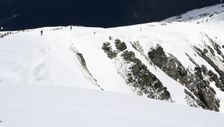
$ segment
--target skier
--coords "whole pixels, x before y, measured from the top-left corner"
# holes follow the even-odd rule
[[[42,37],[43,34],[43,30],[40,31]]]

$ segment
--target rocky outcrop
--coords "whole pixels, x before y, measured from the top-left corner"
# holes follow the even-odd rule
[[[211,80],[214,81],[217,87],[221,89],[220,90],[224,91],[224,71],[219,68],[213,61],[213,60],[206,55],[206,53],[205,53],[199,48],[195,46],[196,47],[194,47],[196,51],[198,54],[199,55],[213,67],[215,71],[219,74],[219,79],[218,76],[213,72],[211,71],[207,74],[209,75]]]
[[[98,83],[98,82],[91,73],[87,66],[86,61],[83,55],[82,56],[82,52],[81,54],[72,44],[70,47],[70,49],[73,53],[75,57],[74,58],[78,60],[80,64],[80,65],[83,69],[85,76],[86,74],[86,78],[87,78],[95,85],[101,90],[104,91],[104,90]]]
[[[111,47],[109,42],[105,42],[105,44],[104,42],[102,48],[106,54],[107,54],[108,58],[112,59],[116,57],[117,55],[118,54],[114,51],[112,51],[112,47]]]
[[[216,41],[212,40],[209,36],[206,35],[204,36],[211,45],[205,45],[205,48],[201,49],[195,46],[192,47],[195,51],[195,55],[198,54],[202,58],[215,69],[210,71],[205,65],[196,62],[191,56],[186,53],[185,54],[189,59],[195,66],[194,68],[190,67],[186,68],[182,64],[175,56],[164,51],[163,47],[158,44],[155,48],[151,48],[148,52],[148,55],[144,52],[140,42],[136,41],[130,43],[132,47],[136,51],[148,62],[149,66],[157,66],[170,77],[181,84],[186,87],[185,92],[185,99],[188,105],[195,107],[200,107],[206,109],[215,111],[219,111],[220,104],[220,100],[216,96],[216,91],[214,90],[212,85],[215,84],[220,90],[224,91],[224,72],[216,63],[213,59],[217,59],[220,61],[224,61],[224,56],[221,49],[222,47]],[[126,69],[118,71],[125,80],[127,84],[131,86],[138,95],[146,95],[151,98],[162,100],[172,100],[169,92],[155,75],[151,73],[145,64],[141,60],[137,58],[135,52],[128,50],[127,45],[119,39],[115,39],[113,43],[113,37],[110,37],[110,42],[105,42],[102,47],[102,48],[109,58],[116,61],[117,60],[121,62]],[[115,46],[115,49],[111,48]]]
[[[148,52],[148,56],[154,64],[163,70],[164,72],[175,80],[177,80],[182,84],[188,84],[188,72],[180,62],[175,57],[170,54],[169,54],[170,56],[168,57],[163,50],[163,48],[159,45],[157,45],[156,48],[152,49]]]
[[[170,54],[168,55],[167,56],[163,49],[160,45],[156,45],[158,46],[156,48],[152,49],[148,52],[148,56],[154,64],[164,71],[164,72],[175,80],[189,89],[194,95],[194,96],[190,94],[191,93],[185,91],[185,94],[186,92],[188,99],[189,97],[200,106],[205,109],[213,110],[215,111],[219,111],[219,100],[215,97],[216,94],[214,90],[210,85],[210,82],[204,77],[206,76],[211,78],[212,79],[216,80],[216,77],[214,73],[213,73],[204,66],[200,66],[194,62],[192,58],[190,58],[192,62],[196,65],[194,74],[187,70],[180,62],[179,62],[177,58]],[[193,103],[189,104],[192,106],[197,106]],[[219,83],[221,82],[216,82]]]
[[[205,79],[205,77],[208,77],[208,71],[206,67],[204,66],[200,67],[197,67],[196,66],[194,75],[191,76],[194,77],[194,81],[193,79],[191,83],[190,83],[188,88],[193,92],[196,97],[204,104],[199,103],[200,106],[206,109],[217,111],[219,111],[220,104],[218,103],[220,102],[216,97],[216,93],[214,89],[210,86],[210,84],[209,80]]]
[[[168,88],[164,87],[157,77],[151,73],[148,69],[146,65],[145,65],[136,57],[134,52],[132,51],[128,51],[125,42],[121,42],[118,38],[117,40],[116,38],[115,43],[116,50],[113,50],[110,43],[106,42],[103,44],[102,48],[109,58],[112,59],[116,58],[118,59],[120,58],[123,65],[121,66],[126,66],[127,69],[125,70],[120,71],[122,76],[125,80],[127,84],[131,86],[138,95],[147,95],[147,97],[155,99],[172,101],[170,94],[167,89]],[[115,55],[112,54],[117,54]]]
[[[132,47],[142,55],[149,63],[157,66],[169,76],[187,88],[185,91],[186,96],[185,99],[188,105],[196,107],[203,107],[201,108],[217,111],[219,111],[220,101],[216,97],[216,93],[214,89],[210,86],[211,82],[215,82],[216,86],[219,86],[219,88],[222,88],[222,82],[218,75],[217,75],[212,71],[207,69],[206,66],[198,64],[187,54],[186,54],[189,58],[191,62],[195,65],[194,72],[190,71],[182,65],[180,61],[176,57],[171,54],[167,53],[163,50],[162,46],[158,45],[154,48],[150,49],[148,53],[148,58],[145,54],[139,42],[131,42]],[[106,42],[103,44],[102,48],[109,58],[113,60],[121,59],[122,63],[129,69],[119,71],[122,76],[125,80],[127,84],[131,86],[138,95],[146,95],[151,98],[162,100],[172,100],[169,91],[163,85],[156,76],[151,73],[147,68],[147,67],[141,60],[137,58],[134,52],[128,50],[126,44],[118,39],[113,42],[116,49],[111,48],[113,47],[112,43]],[[210,52],[213,48],[202,51],[203,50],[197,49],[198,53],[205,53]],[[219,69],[219,73],[222,71],[214,64],[212,65],[217,69],[215,70]],[[210,60],[209,64],[212,64],[212,60]],[[204,59],[206,55],[202,56]]]
[[[130,68],[129,66],[129,71],[127,74],[127,79],[126,81],[127,83],[132,85],[137,90],[138,94],[142,95],[145,94],[150,98],[152,98],[162,100],[168,100],[172,97],[170,97],[170,93],[166,90],[168,89],[162,85],[162,83],[158,80],[156,76],[151,73],[147,68],[140,60],[136,58],[134,52],[130,51],[126,51],[122,53],[121,56],[126,62],[130,62],[131,64]]]
[[[127,49],[127,47],[125,43],[126,42],[122,42],[118,39],[116,39],[115,42],[116,49],[120,51],[123,51]]]

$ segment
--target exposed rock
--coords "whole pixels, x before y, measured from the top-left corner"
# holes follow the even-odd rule
[[[204,107],[202,106],[204,105],[199,105],[203,107],[203,108],[212,110],[217,111],[219,111],[219,103],[220,101],[215,97],[216,93],[214,89],[210,86],[209,81],[207,81],[205,80],[203,75],[207,75],[208,73],[207,68],[205,68],[205,66],[200,67],[202,68],[196,67],[195,69],[195,73],[194,77],[195,79],[190,85],[189,89],[193,92],[194,92],[194,95],[198,97],[200,100],[206,106]]]
[[[106,52],[108,52],[112,50],[112,49],[109,42],[104,42],[106,43],[103,43],[102,49]]]
[[[216,41],[211,38],[206,34],[204,34],[204,35],[212,45],[214,48],[217,54],[221,56],[222,58],[223,59],[224,59],[224,55],[221,50],[221,46],[219,45],[218,44]],[[214,50],[212,54],[214,57],[215,55],[214,54]],[[212,49],[211,46],[210,49]]]
[[[135,42],[130,42],[133,48],[137,51],[142,55],[144,55],[145,58],[145,56],[142,46],[141,46],[139,41],[133,41]]]
[[[204,106],[202,107],[205,107],[201,101],[193,96],[191,93],[190,91],[189,93],[189,91],[185,89],[186,90],[184,90],[186,95],[185,100],[186,100],[188,105],[194,107],[198,107],[202,105]]]
[[[124,51],[121,55],[124,60],[131,63],[132,66],[129,67],[130,70],[129,70],[127,82],[128,84],[132,84],[133,87],[137,88],[138,92],[146,94],[149,98],[152,98],[162,100],[169,100],[171,99],[170,94],[167,90],[167,88],[163,86],[161,82],[157,79],[157,77],[152,74],[147,68],[140,60],[136,58],[134,52],[130,51]]]
[[[155,65],[156,65],[160,68],[164,68],[163,67],[167,62],[167,58],[165,52],[164,52],[162,47],[160,45],[156,45],[158,46],[154,49],[151,49],[151,50],[148,54],[149,57]]]
[[[133,62],[137,63],[135,62],[138,62],[138,60],[135,56],[135,53],[133,51],[127,52],[129,51],[124,51],[126,52],[123,52],[121,56],[127,61]]]
[[[114,38],[110,36],[109,35],[109,40],[112,40]]]
[[[83,67],[87,69],[86,61],[85,60],[82,54],[81,53],[77,53],[78,58],[80,59],[80,63],[81,63]]]
[[[186,52],[185,54],[193,64],[197,67],[199,67],[199,65],[195,62],[193,58],[191,58]]]
[[[213,110],[215,111],[219,111],[219,101],[215,96],[216,93],[214,91],[211,87],[209,83],[204,77],[204,75],[208,75],[208,69],[203,65],[200,67],[188,54],[189,59],[196,65],[194,74],[193,74],[186,69],[185,68],[173,55],[169,54],[169,56],[167,56],[163,49],[159,44],[155,49],[151,49],[148,54],[149,57],[155,65],[156,65],[161,69],[168,75],[188,88],[194,95],[194,96],[189,93],[191,92],[185,92],[187,95],[187,101],[192,101],[187,103],[192,106],[196,106],[195,103],[205,109]],[[200,49],[200,52],[204,54],[208,52],[204,50],[204,52],[203,53]],[[215,78],[214,74],[209,74],[214,76],[212,77]]]
[[[217,87],[221,89],[220,90],[224,91],[224,72],[220,69],[219,68],[208,56],[205,56],[207,55],[203,53],[200,48],[197,48],[196,46],[194,47],[197,53],[206,61],[211,65],[220,76],[218,80],[215,80],[216,84]],[[213,75],[210,71],[210,75],[214,78],[214,73]]]
[[[114,51],[112,51],[112,47],[111,47],[109,42],[105,42],[105,44],[104,42],[102,48],[106,54],[107,54],[108,58],[112,59],[116,57],[117,55],[118,54]]]
[[[199,48],[195,47],[195,51],[197,51],[198,55],[205,59],[215,70],[219,73],[220,77],[212,71],[207,69],[207,67],[203,65],[201,66],[195,62],[193,58],[186,54],[191,62],[195,65],[194,72],[190,71],[184,67],[176,57],[171,54],[166,53],[160,45],[157,45],[156,48],[152,48],[148,53],[148,58],[145,54],[139,42],[131,42],[133,48],[144,56],[148,61],[152,61],[153,64],[157,66],[162,70],[169,76],[183,85],[189,89],[184,91],[186,95],[185,99],[190,106],[199,107],[210,110],[219,111],[220,101],[216,97],[216,93],[214,89],[210,86],[210,82],[214,82],[218,88],[223,89],[223,85],[222,78],[224,82],[224,78],[220,75],[224,76],[224,72],[208,57],[205,55],[211,53],[215,54],[215,51],[219,54],[222,54],[218,51],[221,51],[219,46],[216,45],[216,48],[214,51],[212,47],[207,46],[207,49],[200,50]],[[120,72],[124,75],[123,77],[127,83],[135,90],[138,95],[146,95],[150,98],[162,100],[172,100],[170,94],[167,90],[158,79],[158,78],[149,71],[146,65],[143,64],[141,60],[138,59],[133,51],[128,51],[126,44],[118,39],[115,39],[115,45],[116,49],[114,50],[109,42],[104,43],[102,48],[107,55],[110,59],[117,58],[118,56],[122,58],[124,63],[129,69],[124,72]]]
[[[209,50],[205,49],[203,51],[204,54],[208,53],[208,51]]]
[[[147,97],[160,100],[167,100],[172,101],[170,94],[167,90],[167,88],[162,85],[162,84],[156,76],[152,74],[144,64],[137,58],[136,57],[134,52],[126,50],[127,48],[125,43],[120,41],[121,40],[117,39],[115,41],[115,46],[118,51],[116,55],[112,58],[118,57],[118,53],[119,54],[121,59],[122,59],[122,65],[127,67],[127,70],[122,70],[121,74],[127,83],[129,85],[133,88],[138,95],[147,95]],[[103,49],[106,54],[107,52],[108,57],[111,58],[109,54],[116,52],[116,50],[113,50],[109,42],[105,43],[104,42],[102,49]]]
[[[186,84],[188,83],[187,78],[187,71],[183,66],[175,57],[170,54],[170,58],[169,56],[168,58],[163,50],[163,49],[160,45],[156,45],[158,46],[154,49],[150,49],[152,50],[148,52],[148,55],[152,62],[160,68],[171,77],[175,80],[179,80],[182,84]]]
[[[97,86],[100,90],[104,91],[104,90],[98,83],[98,82],[91,73],[87,66],[86,61],[83,55],[81,54],[83,53],[81,53],[72,45],[71,44],[70,49],[74,54],[74,55],[78,60],[80,64],[83,69],[83,71],[86,73],[86,77],[89,78],[92,83]]]
[[[115,45],[117,49],[117,50],[122,51],[126,50],[127,48],[126,44],[123,42],[122,42],[118,39],[115,40]]]
[[[215,51],[209,46],[207,46],[209,49],[212,55],[215,56]]]

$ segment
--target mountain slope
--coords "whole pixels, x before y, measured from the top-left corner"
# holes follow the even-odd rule
[[[157,127],[199,127],[212,127],[210,126],[222,127],[223,123],[224,115],[220,113],[211,112],[168,103],[166,102],[161,102],[149,99],[133,96],[129,96],[117,93],[102,92],[98,91],[83,89],[60,87],[29,86],[0,86],[0,120],[1,118],[0,126],[9,127],[50,127],[59,127],[63,126],[70,127],[78,126],[81,127],[106,127],[104,126],[113,127],[125,127],[123,126],[132,127],[146,127],[150,126]]]
[[[74,27],[61,27],[43,28],[31,30],[8,32],[1,33],[0,44],[0,85],[48,85],[78,87],[132,94],[171,102],[216,111],[224,111],[224,63],[224,49],[223,25],[220,18],[210,20],[210,24],[206,24],[202,23],[198,24],[190,21],[182,22],[177,22],[174,20],[123,27],[106,29],[100,28]],[[218,5],[207,8],[206,10],[220,10],[218,18],[224,15],[221,10],[223,5]],[[192,18],[199,13],[204,9],[194,11]],[[40,31],[44,31],[42,37]],[[219,19],[221,22],[215,22]]]
[[[178,16],[172,17],[167,19],[166,21],[171,21],[188,22],[200,24],[202,23],[205,24],[213,24],[211,25],[222,24],[223,26],[224,15],[223,17],[224,8],[224,4],[216,4],[218,5],[207,7],[203,7],[205,8],[193,10]]]

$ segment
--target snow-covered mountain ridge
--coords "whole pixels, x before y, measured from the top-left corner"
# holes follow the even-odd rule
[[[190,11],[181,15],[173,17],[166,19],[166,21],[171,21],[177,22],[175,21],[182,22],[188,22],[200,24],[202,23],[205,24],[210,24],[214,25],[218,23],[219,24],[223,24],[224,17],[223,14],[224,10],[224,6],[223,4],[219,4],[214,6],[209,7],[205,7],[201,9],[197,9],[192,11]]]
[[[224,9],[223,5],[218,5],[189,12],[177,19],[173,18],[164,21],[138,25],[106,29],[100,28],[74,27],[62,27],[42,28],[31,30],[7,32],[2,32],[0,40],[0,85],[50,85],[88,88],[97,90],[119,92],[129,94],[134,94],[160,100],[164,100],[179,104],[217,111],[224,111],[224,38],[223,25]],[[199,20],[203,22],[205,17],[199,17],[204,10],[208,10],[211,16],[206,17],[207,23],[198,23]],[[191,13],[191,20],[179,20],[189,18]],[[40,31],[44,31],[42,37]]]

